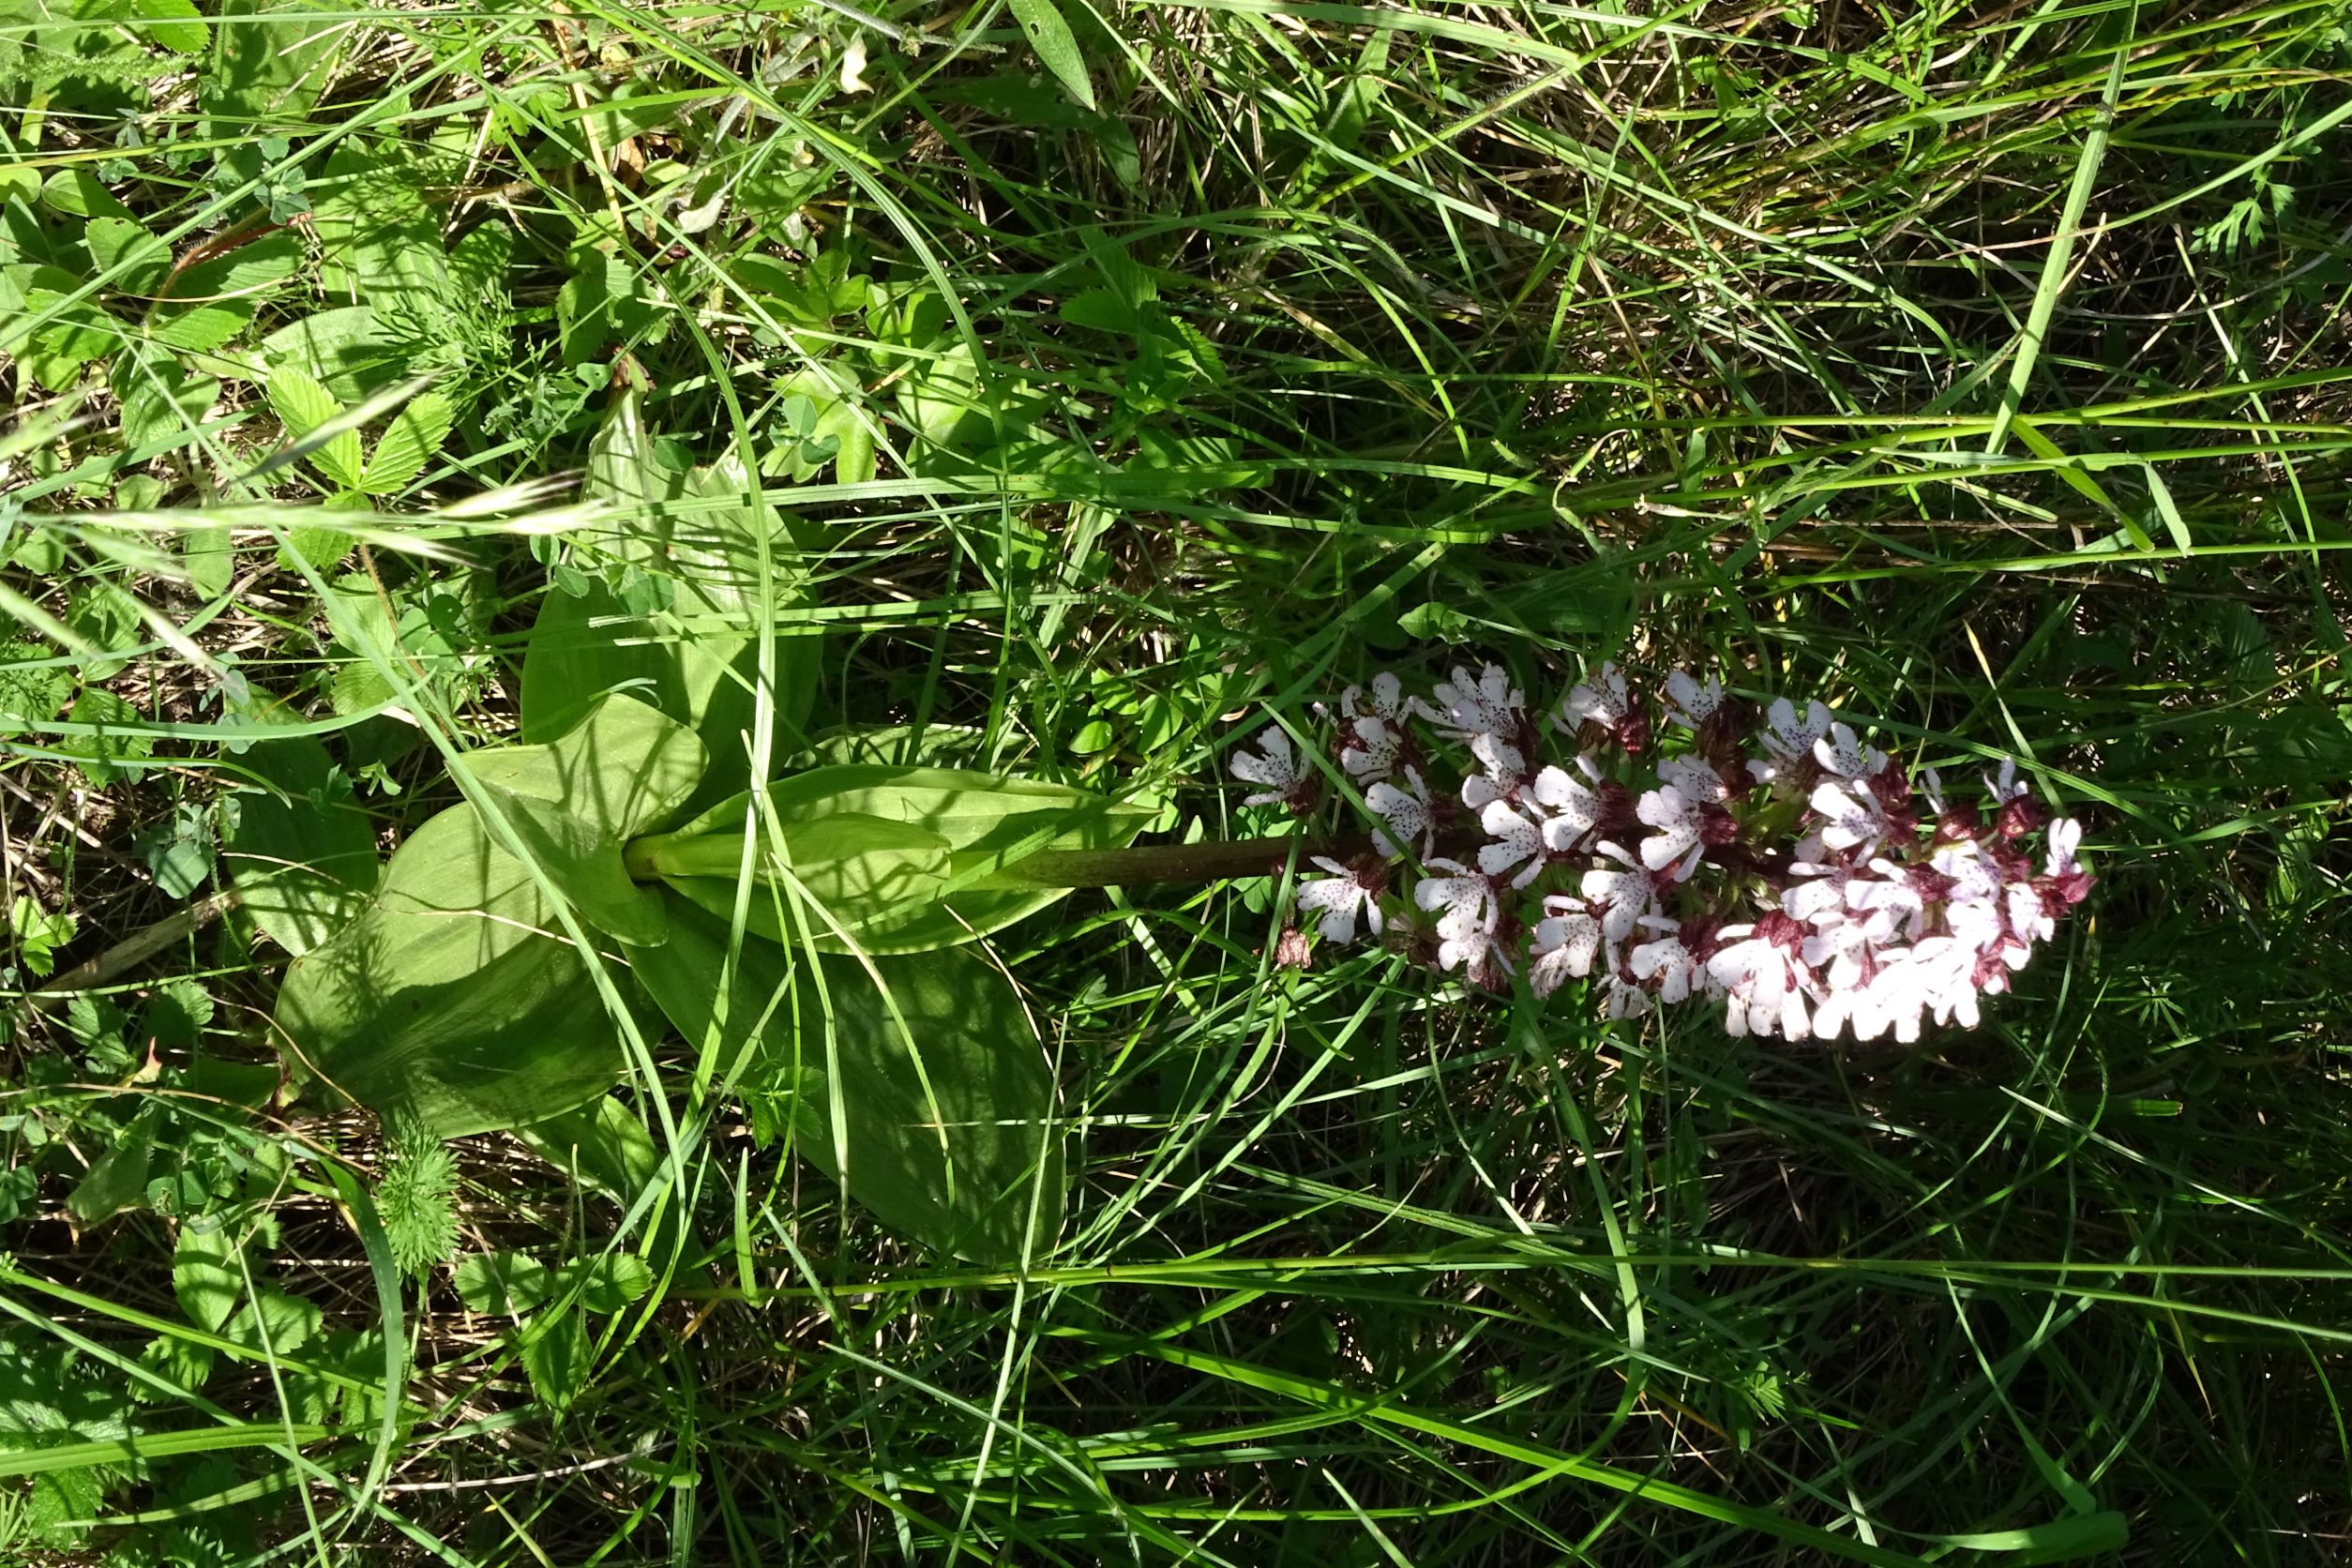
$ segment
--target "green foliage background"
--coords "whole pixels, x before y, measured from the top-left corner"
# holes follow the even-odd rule
[[[29,1561],[1652,1563],[2336,1561],[2347,1517],[2346,713],[2346,26],[2344,3],[1373,8],[1267,0],[427,8],[167,0],[0,2],[0,340],[17,412],[0,445],[0,828],[8,1032],[0,1119],[0,1554]],[[577,646],[574,701],[616,684],[710,712],[750,778],[829,761],[976,767],[1153,800],[1163,837],[1278,830],[1228,786],[1230,742],[1370,671],[1494,656],[1547,696],[1597,658],[1714,665],[1750,696],[1820,694],[1947,770],[2012,753],[2090,828],[2100,889],[1977,1033],[1831,1051],[1468,1000],[1377,950],[1276,972],[1277,883],[1082,893],[988,940],[1062,1096],[1071,1199],[1027,1267],[963,1264],[902,1240],[794,1152],[799,1080],[730,1043],[640,1030],[620,1091],[548,1123],[450,1141],[289,1093],[267,1021],[288,962],[350,918],[384,851],[457,800],[467,758],[534,733],[523,654]]]

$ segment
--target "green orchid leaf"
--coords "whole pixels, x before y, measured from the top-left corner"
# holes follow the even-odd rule
[[[837,956],[799,962],[776,944],[746,935],[731,968],[726,921],[673,897],[669,943],[635,954],[639,977],[690,1044],[716,1047],[720,1072],[734,1073],[746,1098],[779,1089],[791,1094],[794,1147],[890,1228],[938,1249],[980,1261],[1018,1261],[1045,1250],[1060,1225],[1065,1182],[1053,1078],[1033,1023],[1003,972],[970,953],[940,952],[861,961]]]
[[[673,813],[700,783],[708,765],[703,747],[691,731],[656,709],[625,695],[607,699],[582,722],[553,743],[479,751],[468,759],[468,767],[487,799],[499,807],[523,844],[585,921],[626,942],[651,944],[664,939],[660,905],[653,894],[632,882],[622,857],[627,839]]]
[[[809,916],[815,930],[855,933],[889,921],[902,911],[933,903],[946,892],[952,867],[951,845],[940,835],[901,821],[845,811],[785,827],[786,862],[794,883],[819,907]],[[708,835],[668,842],[649,857],[649,864],[675,889],[724,919],[733,907],[733,879],[742,862],[743,837],[739,835]],[[771,915],[777,905],[772,897],[753,900]],[[755,877],[766,858],[754,854]]]
[[[602,1093],[618,1079],[624,1062],[617,1033],[579,952],[558,934],[555,912],[521,864],[495,847],[472,807],[458,805],[430,819],[391,858],[373,903],[330,942],[294,960],[281,989],[274,1021],[298,1063],[335,1090],[385,1115],[413,1108],[430,1133],[452,1138],[554,1117]]]
[[[603,582],[591,579],[583,594],[547,593],[530,639],[520,684],[524,740],[552,739],[609,692],[626,689],[693,730],[707,746],[714,764],[690,807],[697,809],[743,788],[750,776],[744,738],[756,720],[760,638],[747,628],[808,604],[808,590],[790,532],[759,496],[758,481],[731,458],[681,479],[658,462],[631,393],[617,401],[590,453],[587,498],[608,500],[626,509],[612,550],[621,559],[673,590],[666,610],[635,610]],[[789,749],[804,728],[818,683],[819,635],[795,631],[776,637],[775,722],[780,749]],[[761,565],[763,534],[767,565],[764,592]]]
[[[1117,802],[1071,787],[958,770],[843,763],[812,769],[772,785],[769,792],[796,875],[801,874],[803,835],[809,826],[837,816],[883,820],[918,829],[945,842],[948,859],[943,881],[926,893],[912,877],[896,884],[906,895],[889,909],[854,907],[849,940],[819,927],[810,934],[822,951],[906,953],[954,946],[1002,928],[1066,897],[1068,889],[986,885],[988,879],[1043,849],[1112,849],[1129,844],[1154,814],[1150,807]],[[744,832],[758,831],[747,792],[722,803],[639,853],[663,873],[673,888],[701,907],[724,915],[733,908],[733,879]],[[748,918],[753,929],[774,941],[788,941],[776,896],[755,889]],[[685,841],[706,837],[713,842],[688,851]]]

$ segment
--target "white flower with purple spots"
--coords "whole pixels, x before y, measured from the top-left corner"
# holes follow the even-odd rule
[[[1530,986],[1539,997],[1548,997],[1568,979],[1588,976],[1600,945],[1601,925],[1581,902],[1559,894],[1543,899],[1544,916],[1533,929],[1529,970]]]
[[[1563,769],[1556,765],[1544,767],[1536,776],[1529,792],[1544,814],[1543,832],[1545,848],[1557,854],[1572,854],[1599,825],[1602,805],[1599,795]],[[1587,757],[1576,758],[1577,766],[1597,783],[1600,772]]]
[[[1596,847],[1601,854],[1618,862],[1621,868],[1599,867],[1586,872],[1581,879],[1581,892],[1598,910],[1606,940],[1613,945],[1622,942],[1633,933],[1640,918],[1655,911],[1658,880],[1621,847],[1605,840]]]
[[[1300,881],[1294,897],[1300,911],[1319,913],[1318,933],[1326,940],[1342,945],[1353,942],[1360,917],[1375,938],[1383,932],[1384,921],[1379,899],[1385,879],[1384,871],[1369,877],[1330,857],[1315,856],[1312,863],[1332,875]]]
[[[1666,692],[1668,716],[1682,727],[1695,731],[1720,709],[1725,700],[1725,689],[1719,676],[1710,675],[1703,685],[1684,671],[1677,670],[1668,676]]]
[[[1446,857],[1436,857],[1425,862],[1429,874],[1420,881],[1413,891],[1416,903],[1425,911],[1440,912],[1435,927],[1441,939],[1452,940],[1473,930],[1491,933],[1499,923],[1500,910],[1495,882],[1489,876]]]
[[[1686,798],[1678,787],[1668,785],[1643,794],[1636,803],[1636,815],[1642,822],[1658,830],[1640,843],[1642,865],[1670,881],[1685,881],[1694,873],[1704,854],[1705,822],[1699,802]]]
[[[1651,985],[1659,1001],[1674,1004],[1687,1000],[1695,989],[1703,988],[1711,978],[1703,963],[1696,958],[1682,938],[1680,923],[1664,916],[1646,916],[1639,924],[1659,934],[1631,949],[1628,961],[1632,975]]]
[[[1383,855],[1393,857],[1404,853],[1406,846],[1417,846],[1416,854],[1425,861],[1433,850],[1435,818],[1427,788],[1417,770],[1409,767],[1403,770],[1404,788],[1387,782],[1376,783],[1365,793],[1365,806],[1386,823],[1386,832],[1375,830],[1374,842]]]
[[[1779,783],[1800,771],[1801,765],[1815,759],[1817,745],[1829,734],[1833,720],[1830,712],[1819,701],[1811,701],[1802,718],[1789,699],[1780,698],[1771,704],[1766,727],[1758,738],[1766,758],[1749,761],[1746,765],[1751,776],[1760,783]]]
[[[1474,681],[1464,668],[1455,667],[1451,680],[1434,686],[1439,724],[1445,733],[1466,742],[1481,734],[1505,740],[1516,734],[1525,700],[1523,694],[1510,684],[1509,673],[1498,665],[1487,664]]]
[[[1560,728],[1573,733],[1588,722],[1614,731],[1633,715],[1627,680],[1613,661],[1605,661],[1588,679],[1572,688],[1562,704],[1557,722]]]
[[[1813,750],[1815,760],[1823,770],[1843,779],[1858,780],[1884,772],[1889,761],[1885,753],[1860,741],[1850,727],[1842,722],[1832,722],[1827,736],[1816,741]]]
[[[1489,801],[1481,815],[1481,825],[1493,841],[1482,847],[1477,853],[1480,869],[1492,878],[1509,877],[1512,888],[1523,888],[1545,867],[1543,826],[1502,800]]]
[[[1238,752],[1229,762],[1232,774],[1245,782],[1261,786],[1259,792],[1244,797],[1244,806],[1285,805],[1301,811],[1311,809],[1318,790],[1312,768],[1297,753],[1288,733],[1276,725],[1266,729],[1259,737],[1259,752]]]

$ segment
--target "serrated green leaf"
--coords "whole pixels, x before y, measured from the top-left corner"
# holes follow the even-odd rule
[[[344,417],[346,412],[339,400],[322,383],[297,365],[287,364],[273,368],[264,390],[290,440],[300,445],[316,431]],[[360,438],[356,427],[348,427],[334,433],[307,452],[308,460],[332,481],[347,490],[359,488],[363,471]]]
[[[368,494],[384,496],[396,494],[411,483],[439,451],[455,419],[456,408],[449,399],[437,392],[428,391],[414,399],[399,412],[369,458],[354,488]]]
[[[248,302],[223,303],[210,302],[179,307],[158,307],[147,322],[148,337],[163,346],[197,354],[208,354],[234,339],[253,318],[254,307]]]
[[[98,216],[83,226],[83,235],[98,272],[119,293],[143,294],[168,271],[172,259],[169,247],[133,219]]]
[[[567,1271],[566,1287],[578,1286],[581,1306],[588,1311],[606,1315],[621,1311],[649,1293],[653,1283],[653,1271],[643,1259],[626,1252],[580,1259]]]
[[[210,41],[210,32],[192,0],[131,0],[131,10],[145,23],[139,30],[142,38],[173,53],[188,54],[203,51]]]
[[[590,1350],[580,1322],[570,1314],[545,1316],[533,1323],[520,1349],[520,1356],[536,1399],[548,1408],[558,1411],[567,1409],[584,1388],[591,1366]]]
[[[520,1317],[535,1310],[555,1294],[561,1282],[557,1273],[542,1260],[521,1252],[500,1251],[471,1255],[459,1261],[452,1274],[452,1284],[468,1310],[486,1315]]]
[[[22,641],[0,644],[0,738],[20,733],[27,727],[50,721],[71,693],[72,680],[64,667],[47,663],[52,652],[38,644]]]
[[[144,732],[144,717],[126,701],[110,692],[96,688],[85,691],[67,716],[69,722],[96,727],[96,734],[62,736],[55,741],[55,750],[77,759],[77,765],[91,783],[102,787],[143,777],[143,761],[153,754],[153,735]]]
[[[245,1293],[245,1279],[237,1259],[238,1247],[219,1216],[195,1216],[182,1223],[173,1254],[172,1288],[182,1310],[196,1326],[218,1333],[240,1308]]]
[[[216,1002],[199,982],[191,979],[179,979],[166,983],[152,995],[141,1016],[140,1033],[167,1049],[192,1050],[216,1012]]]
[[[323,1311],[317,1304],[264,1284],[237,1312],[221,1331],[227,1337],[267,1349],[272,1356],[283,1355],[317,1338],[323,1324]]]

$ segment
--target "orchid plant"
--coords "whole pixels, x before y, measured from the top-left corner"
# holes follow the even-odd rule
[[[1245,804],[1318,811],[1329,779],[1342,778],[1375,825],[1364,848],[1308,856],[1319,873],[1297,882],[1295,909],[1332,945],[1380,937],[1476,987],[1503,990],[1518,972],[1540,999],[1581,979],[1613,1019],[1695,999],[1719,1005],[1729,1034],[1916,1042],[1925,1021],[1976,1027],[1982,995],[2000,993],[2093,882],[2080,860],[2081,823],[2048,817],[2009,760],[1984,779],[1981,802],[1950,791],[1933,767],[1913,774],[1817,702],[1776,699],[1759,715],[1714,677],[1670,672],[1651,705],[1614,662],[1604,662],[1546,714],[1531,707],[1502,668],[1455,669],[1424,699],[1384,672],[1318,714],[1336,770],[1321,767],[1277,724],[1231,760],[1233,775],[1256,788]],[[1304,933],[1288,932],[1279,951],[1289,963],[1308,960]],[[1566,739],[1564,763],[1544,760],[1556,736]]]

